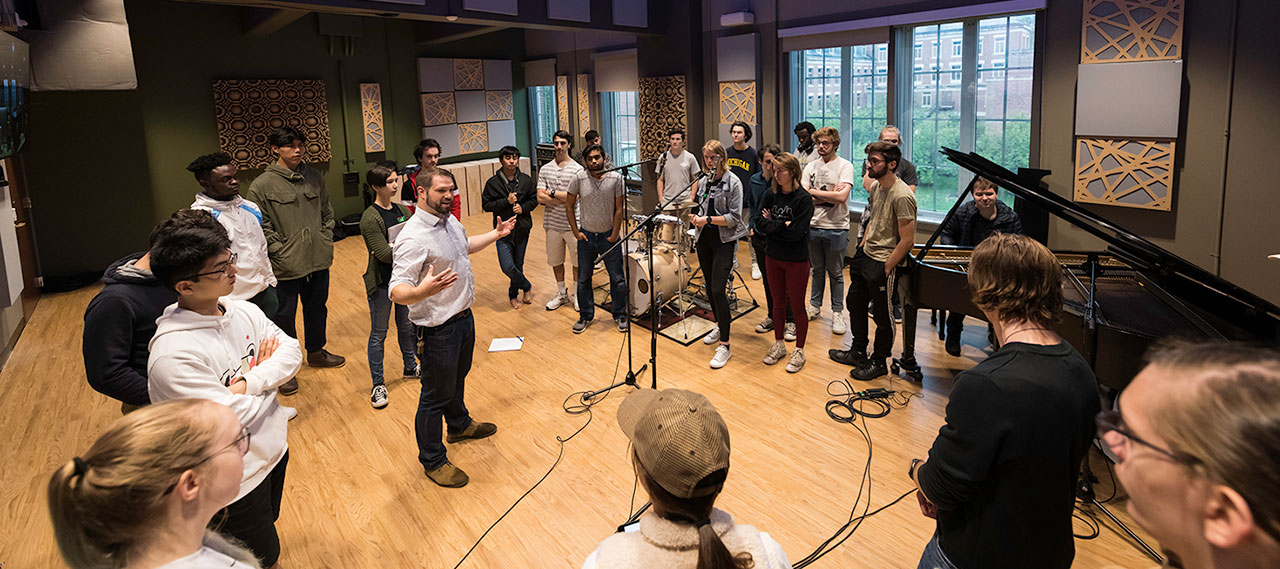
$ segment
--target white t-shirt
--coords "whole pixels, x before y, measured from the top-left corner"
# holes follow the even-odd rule
[[[802,186],[807,190],[816,188],[834,191],[840,183],[854,184],[854,167],[850,161],[838,156],[828,162],[818,158],[805,166],[801,180]],[[822,229],[834,229],[847,230],[849,226],[849,212],[847,200],[837,204],[831,204],[814,198],[814,212],[811,222],[811,227]]]
[[[585,169],[575,161],[570,158],[562,167],[553,160],[539,167],[536,188],[556,191],[557,198],[561,197],[567,192],[570,183],[577,173]],[[565,204],[551,204],[546,206],[543,214],[544,228],[549,231],[570,231]]]
[[[681,152],[680,157],[673,157],[669,150],[664,155],[663,167],[658,173],[662,178],[664,186],[662,199],[665,203],[678,193],[682,195],[677,201],[689,200],[690,192],[686,188],[698,173],[699,169],[698,162],[691,152],[686,150]]]

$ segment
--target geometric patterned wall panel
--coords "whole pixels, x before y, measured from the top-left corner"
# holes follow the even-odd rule
[[[213,82],[215,117],[218,127],[220,149],[230,155],[238,169],[262,168],[276,161],[266,137],[272,129],[283,126],[294,126],[306,136],[304,161],[309,163],[328,162],[331,158],[330,140],[325,85],[323,80],[223,80]]]
[[[733,82],[720,82],[719,87],[719,98],[720,122],[728,124],[737,121],[742,121],[748,124],[756,124],[756,90],[754,81],[737,81]]]
[[[1083,0],[1084,12],[1081,49],[1081,63],[1098,63],[1112,61],[1178,59],[1182,57],[1182,39],[1184,15],[1183,0]]]
[[[686,82],[685,76],[644,77],[639,79],[638,106],[638,118],[640,137],[639,145],[640,159],[645,160],[657,157],[669,147],[669,131],[676,128],[685,129],[687,121]]]
[[[1175,142],[1171,141],[1077,138],[1075,153],[1074,200],[1078,202],[1103,204],[1144,209],[1170,211],[1171,203]]]
[[[382,106],[380,91],[380,85],[376,83],[360,83],[362,118],[366,152],[380,152],[385,151],[385,139]]]
[[[489,148],[488,141],[487,123],[483,122],[475,123],[462,123],[458,124],[460,154],[487,152]]]
[[[453,91],[444,93],[425,93],[421,95],[422,113],[423,126],[434,126],[457,123]]]
[[[590,104],[590,75],[586,74],[578,74],[576,82],[576,98],[578,119],[579,133],[583,133],[591,129]]]
[[[486,91],[486,119],[491,121],[496,120],[509,120],[514,119],[513,99],[511,91]]]
[[[484,88],[484,72],[483,61],[478,59],[454,59],[454,90],[478,90]]]
[[[557,77],[557,121],[559,129],[567,131],[570,129],[569,112],[569,94],[568,75],[561,75]]]

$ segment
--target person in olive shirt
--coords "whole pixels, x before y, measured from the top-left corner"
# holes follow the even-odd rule
[[[305,136],[295,128],[287,126],[272,130],[267,140],[278,159],[253,181],[246,196],[260,207],[264,216],[262,226],[273,271],[278,281],[279,311],[270,318],[289,336],[297,338],[296,317],[300,297],[302,305],[307,363],[313,367],[339,367],[345,364],[345,358],[326,351],[327,304],[329,288],[329,269],[333,261],[333,234],[335,222],[332,206],[321,173],[303,163]],[[298,388],[295,378],[280,388],[282,393],[292,393]]]
[[[514,146],[505,146],[500,151],[501,170],[497,172],[486,182],[482,195],[482,206],[485,212],[492,212],[494,228],[502,220],[516,216],[516,223],[511,233],[496,242],[496,249],[501,270],[510,280],[508,293],[511,306],[515,309],[532,303],[531,283],[523,274],[524,258],[532,224],[531,213],[538,205],[537,194],[531,177],[519,170],[520,151]]]
[[[388,328],[388,321],[393,307],[388,290],[392,267],[392,252],[389,235],[390,229],[407,221],[411,214],[407,207],[392,200],[399,195],[401,182],[393,161],[378,164],[367,172],[366,181],[375,197],[374,203],[363,212],[360,221],[360,230],[369,253],[369,257],[364,279],[371,317],[371,328],[368,344],[368,361],[373,385],[370,400],[374,408],[383,408],[389,403],[383,374],[384,362],[384,343]],[[394,309],[398,343],[404,364],[404,377],[417,377],[415,328],[408,316],[408,306],[395,304]]]

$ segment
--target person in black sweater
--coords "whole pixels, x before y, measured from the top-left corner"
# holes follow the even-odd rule
[[[514,310],[532,302],[531,283],[523,274],[524,257],[532,224],[531,213],[538,205],[537,197],[532,178],[519,170],[520,151],[514,146],[505,146],[500,151],[501,170],[497,172],[486,182],[482,196],[483,211],[492,212],[494,228],[503,219],[508,219],[514,215],[517,219],[515,226],[509,235],[496,241],[496,249],[501,269],[510,279],[509,301]]]
[[[150,256],[148,252],[131,254],[113,263],[103,274],[104,287],[89,303],[85,313],[82,351],[87,379],[93,389],[122,403],[121,409],[124,414],[151,403],[148,393],[147,368],[150,341],[156,330],[156,320],[166,307],[177,302],[177,292],[157,280],[150,270]],[[150,234],[148,246],[153,246],[159,236],[181,227],[196,226],[222,227],[207,212],[184,209],[157,225]]]
[[[967,280],[975,303],[994,324],[999,346],[992,356],[971,369],[957,375],[946,411],[946,421],[928,454],[928,460],[913,459],[908,472],[918,487],[917,497],[923,514],[937,519],[937,531],[924,550],[919,567],[964,568],[1070,568],[1074,555],[1072,516],[1079,468],[1095,432],[1094,417],[1101,410],[1096,380],[1087,362],[1051,328],[1062,305],[1061,269],[1055,256],[1043,245],[1022,235],[994,234],[974,249]]]
[[[808,248],[809,226],[814,210],[812,197],[798,184],[802,174],[798,159],[794,155],[784,152],[773,157],[773,190],[763,197],[756,223],[756,231],[765,236],[765,260],[768,282],[773,300],[772,315],[773,322],[784,322],[788,304],[793,314],[804,314],[810,269]],[[805,364],[804,349],[808,326],[808,318],[796,318],[796,347],[786,369],[792,373],[798,372]],[[783,327],[774,326],[775,342],[764,357],[764,364],[773,365],[786,356]]]

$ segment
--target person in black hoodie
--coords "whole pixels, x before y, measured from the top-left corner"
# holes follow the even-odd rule
[[[773,322],[784,322],[788,303],[795,315],[805,314],[808,297],[806,291],[810,270],[808,249],[809,225],[814,210],[813,199],[800,184],[802,173],[798,160],[794,155],[784,152],[773,157],[773,191],[763,197],[756,222],[756,231],[765,236],[766,271],[773,301]],[[804,348],[808,326],[807,318],[796,318],[796,348],[787,366],[787,372],[797,373],[805,364]],[[783,328],[774,326],[775,342],[764,358],[764,364],[773,365],[786,356]]]
[[[166,307],[176,302],[178,293],[157,280],[151,272],[149,252],[131,253],[113,263],[103,274],[104,287],[89,303],[85,313],[82,353],[88,382],[93,389],[122,403],[122,414],[150,403],[146,371],[149,354],[148,345],[156,329],[156,320]],[[182,209],[156,226],[149,236],[149,246],[153,246],[159,236],[182,227],[201,226],[220,227],[215,219],[205,211]]]
[[[523,274],[524,257],[532,225],[531,213],[538,205],[537,194],[531,177],[519,170],[520,151],[514,146],[505,146],[500,151],[500,161],[502,168],[486,182],[482,195],[482,206],[484,211],[493,213],[494,228],[501,220],[516,216],[515,226],[509,235],[497,241],[496,248],[501,270],[510,279],[509,300],[514,310],[525,304],[532,304],[531,283]],[[519,298],[521,290],[524,294]]]

